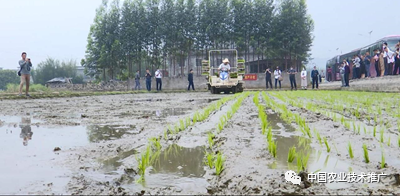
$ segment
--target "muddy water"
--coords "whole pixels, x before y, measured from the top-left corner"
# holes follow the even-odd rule
[[[68,170],[56,165],[56,159],[60,158],[57,152],[53,152],[54,148],[58,146],[62,150],[66,150],[73,147],[88,145],[88,141],[85,128],[81,127],[69,127],[49,128],[33,126],[30,123],[38,122],[27,118],[23,118],[17,121],[18,117],[2,117],[1,120],[6,122],[13,122],[5,126],[0,127],[0,174],[0,183],[4,188],[0,189],[0,194],[26,194],[33,192],[46,186],[52,189],[54,193],[65,193],[64,187],[68,183],[70,174]]]
[[[71,171],[58,164],[64,157],[61,152],[74,148],[88,145],[90,143],[95,143],[103,141],[118,139],[128,134],[135,134],[135,126],[119,126],[115,125],[105,126],[94,125],[86,127],[82,126],[54,126],[56,127],[39,126],[42,121],[27,115],[23,116],[0,116],[2,124],[0,128],[0,174],[0,184],[8,189],[0,188],[0,194],[25,194],[32,193],[39,190],[43,190],[43,186],[46,188],[51,189],[53,193],[65,193],[64,187],[68,182],[71,175]],[[123,153],[115,157],[108,160],[98,160],[106,172],[113,171],[122,164],[117,161],[136,153],[135,149]],[[57,146],[62,151],[53,151]]]
[[[153,170],[151,173],[169,174],[176,175],[184,177],[202,177],[205,173],[204,167],[204,163],[205,147],[187,148],[181,147],[175,144],[170,146],[160,154],[153,164]]]

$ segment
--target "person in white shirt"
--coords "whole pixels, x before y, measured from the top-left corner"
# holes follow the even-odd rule
[[[389,75],[393,75],[394,61],[394,52],[391,51],[387,48],[386,47],[387,59],[388,69],[387,74]]]
[[[275,81],[275,89],[277,89],[277,84],[279,80],[279,87],[281,90],[281,80],[278,79],[280,78],[282,73],[280,69],[279,71],[279,67],[276,67],[276,70],[274,71]]]
[[[307,72],[305,68],[303,68],[303,70],[301,72],[301,85],[302,89],[306,90],[307,88]]]
[[[156,72],[155,71],[156,83],[157,91],[161,91],[162,87],[162,73],[158,68]]]
[[[230,67],[229,60],[226,58],[224,59],[222,64],[220,64],[218,69],[219,71],[228,72],[230,71]]]

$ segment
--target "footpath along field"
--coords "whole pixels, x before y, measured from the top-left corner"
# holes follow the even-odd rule
[[[398,194],[400,145],[399,128],[400,109],[396,103],[400,98],[399,94],[327,91],[250,91],[233,95],[212,95],[208,93],[184,93],[89,96],[83,97],[25,100],[2,100],[0,115],[0,139],[2,172],[0,194],[118,194],[307,194]],[[303,179],[299,186],[285,181],[285,173],[289,170],[295,171]],[[307,180],[308,174],[314,174],[315,180]],[[327,183],[320,183],[325,175]]]

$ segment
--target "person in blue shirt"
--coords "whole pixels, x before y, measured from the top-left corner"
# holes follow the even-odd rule
[[[195,90],[193,80],[193,69],[190,69],[190,73],[188,75],[188,83],[189,81],[188,92],[190,89],[191,86],[193,91]]]
[[[148,69],[146,69],[146,76],[145,74],[146,82],[146,87],[148,91],[151,91],[151,78],[152,76]]]

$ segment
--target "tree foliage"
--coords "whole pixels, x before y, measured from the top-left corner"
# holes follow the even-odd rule
[[[190,62],[190,56],[195,55],[205,59],[208,50],[215,49],[236,48],[242,57],[253,60],[266,59],[280,59],[288,65],[294,60],[300,64],[308,59],[312,41],[313,21],[307,13],[307,8],[305,0],[282,0],[277,4],[272,0],[126,0],[120,5],[118,0],[109,1],[103,0],[101,6],[97,9],[94,21],[90,28],[85,59],[81,62],[92,75],[100,75],[104,79],[124,78],[131,77],[133,72],[147,68],[151,71],[162,66],[173,67],[174,73],[177,68],[181,67],[181,74],[184,66],[192,68],[194,62]]]
[[[39,63],[36,68],[32,71],[32,76],[34,80],[35,83],[44,85],[48,81],[54,78],[61,77],[75,78],[76,76],[76,67],[77,63],[73,60],[65,61],[59,62],[61,61],[52,58],[48,58],[44,61]]]
[[[18,76],[16,71],[10,70],[0,70],[0,90],[6,90],[7,88],[7,84],[17,84],[21,81],[20,80]]]

